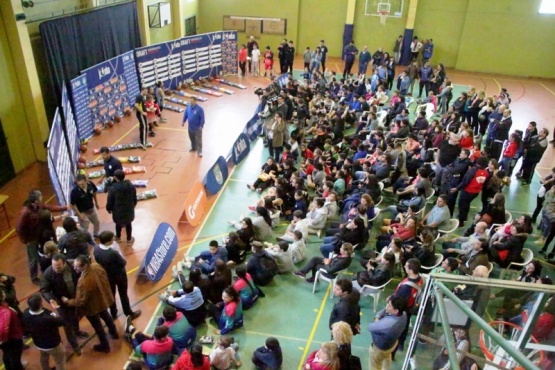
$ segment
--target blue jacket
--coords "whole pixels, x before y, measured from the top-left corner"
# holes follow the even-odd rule
[[[406,324],[407,318],[406,314],[403,312],[401,316],[395,316],[387,314],[384,309],[377,314],[376,317],[381,317],[379,321],[372,322],[368,325],[368,329],[371,333],[373,344],[376,347],[381,350],[391,349],[400,336],[404,329]]]
[[[195,131],[203,128],[205,122],[204,109],[197,104],[193,105],[189,104],[186,109],[183,118],[183,125],[188,119],[189,123],[189,131]]]
[[[252,360],[256,367],[263,370],[277,370],[281,368],[283,359],[281,348],[279,348],[274,351],[270,350],[264,346],[257,348],[253,354]]]

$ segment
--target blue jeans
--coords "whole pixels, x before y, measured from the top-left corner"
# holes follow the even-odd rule
[[[333,252],[335,249],[335,245],[339,242],[340,242],[339,238],[336,236],[328,236],[323,239],[323,243],[320,247],[320,250],[322,254],[325,258],[329,258],[329,253]]]

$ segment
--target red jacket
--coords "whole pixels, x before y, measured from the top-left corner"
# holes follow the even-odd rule
[[[22,339],[23,335],[23,327],[21,322],[16,312],[6,304],[2,304],[0,307],[0,343],[4,343],[13,340],[18,340]]]
[[[42,209],[47,209],[52,212],[61,212],[67,210],[67,208],[63,206],[52,206],[44,204],[32,204],[28,206],[24,206],[19,215],[16,225],[16,231],[22,243],[26,244],[37,240],[39,236],[38,234],[39,230],[38,226],[39,224],[39,214]]]
[[[512,142],[511,141],[505,150],[504,150],[503,154],[503,158],[512,158],[516,155],[518,148],[517,142],[513,141]]]
[[[175,370],[210,370],[210,362],[207,356],[203,356],[203,364],[199,367],[193,366],[191,359],[191,355],[188,350],[184,350],[172,369]]]
[[[247,60],[247,52],[248,52],[246,48],[241,48],[243,49],[240,49],[238,57],[239,62],[246,62]]]

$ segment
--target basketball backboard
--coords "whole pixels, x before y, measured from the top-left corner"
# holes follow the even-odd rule
[[[382,16],[386,13],[388,17],[400,18],[403,14],[404,0],[366,0],[365,9],[365,15],[370,16]]]

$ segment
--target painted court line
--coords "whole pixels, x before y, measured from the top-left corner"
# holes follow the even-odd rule
[[[325,293],[317,315],[308,339],[300,361],[298,366],[298,370],[302,370],[304,362],[306,358],[315,334],[322,316],[328,297],[331,287],[329,283]]]

